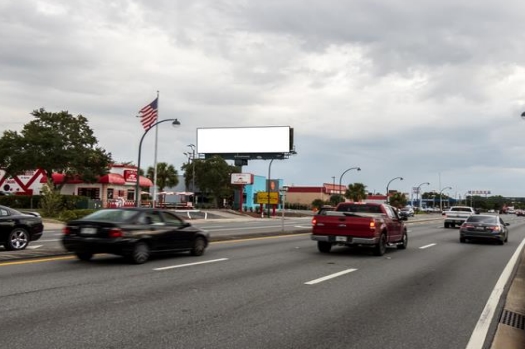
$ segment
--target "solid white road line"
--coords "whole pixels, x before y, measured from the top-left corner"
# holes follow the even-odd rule
[[[421,249],[425,249],[436,245],[436,243],[434,243],[420,247],[418,248]]]
[[[489,328],[491,322],[494,316],[499,301],[506,285],[518,260],[524,245],[525,245],[525,239],[523,239],[503,271],[494,288],[483,310],[474,330],[466,347],[466,349],[481,349],[485,341]]]
[[[165,267],[155,268],[152,270],[159,271],[171,269],[184,267],[197,265],[211,263],[217,262],[224,261],[228,260],[228,258],[222,258],[220,259],[211,260],[205,261],[192,263],[179,265],[169,266]]]
[[[349,273],[356,271],[358,269],[349,269],[336,273],[323,277],[304,283],[308,285],[313,285],[330,279]]]

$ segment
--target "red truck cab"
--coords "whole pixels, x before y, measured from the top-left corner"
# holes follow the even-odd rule
[[[389,205],[376,203],[345,202],[340,204],[332,211],[325,211],[320,214],[315,215],[312,220],[312,240],[317,241],[319,252],[328,253],[334,245],[350,246],[353,245],[373,248],[375,254],[379,256],[383,255],[386,251],[387,246],[396,246],[400,249],[406,249],[408,242],[407,229],[404,222],[407,218],[398,216],[396,209]]]

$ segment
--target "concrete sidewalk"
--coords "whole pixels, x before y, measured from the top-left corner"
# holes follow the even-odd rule
[[[502,312],[499,316],[499,320],[494,339],[490,348],[493,349],[521,349],[525,348],[525,250],[522,250],[515,274],[511,279],[510,287],[505,299]]]

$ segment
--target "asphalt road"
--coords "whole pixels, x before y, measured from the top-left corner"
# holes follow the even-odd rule
[[[232,238],[244,236],[257,235],[279,232],[289,233],[302,230],[307,231],[311,230],[311,217],[298,217],[296,218],[286,218],[285,220],[277,219],[239,219],[235,220],[221,219],[207,221],[205,220],[199,220],[191,223],[204,230],[209,232],[212,238],[222,238],[227,237]],[[62,235],[61,229],[53,228],[48,228],[49,225],[45,225],[45,230],[43,236],[37,241],[31,242],[27,249],[31,250],[56,249],[63,247],[59,241]],[[0,248],[0,252],[8,252]]]
[[[309,348],[465,348],[500,275],[525,235],[524,220],[517,218],[512,222],[509,243],[503,246],[484,243],[459,244],[457,229],[443,229],[441,223],[423,223],[410,226],[408,250],[391,249],[382,257],[375,257],[365,250],[334,248],[331,254],[320,254],[308,234],[239,241],[214,242],[203,257],[194,257],[184,254],[154,259],[143,265],[127,265],[122,258],[103,255],[86,264],[68,256],[39,260],[16,261],[0,264],[0,347],[5,348]]]

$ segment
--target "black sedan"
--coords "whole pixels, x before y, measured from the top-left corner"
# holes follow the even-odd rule
[[[470,239],[475,240],[479,239],[496,241],[498,244],[502,245],[509,240],[508,239],[509,232],[507,227],[510,223],[504,223],[502,219],[497,215],[483,215],[471,215],[460,227],[460,242],[463,243]]]
[[[42,218],[38,214],[32,213],[26,213],[4,206],[0,206],[0,244],[3,244],[7,250],[23,250],[28,246],[29,242],[38,240],[42,236],[44,227],[43,226]]]
[[[102,209],[80,219],[68,222],[64,228],[62,242],[67,251],[74,252],[79,259],[86,261],[91,259],[96,253],[107,253],[123,256],[133,263],[138,264],[146,262],[152,254],[187,251],[196,256],[202,255],[209,243],[209,234],[193,226],[169,210],[150,208],[116,208],[112,209]]]

